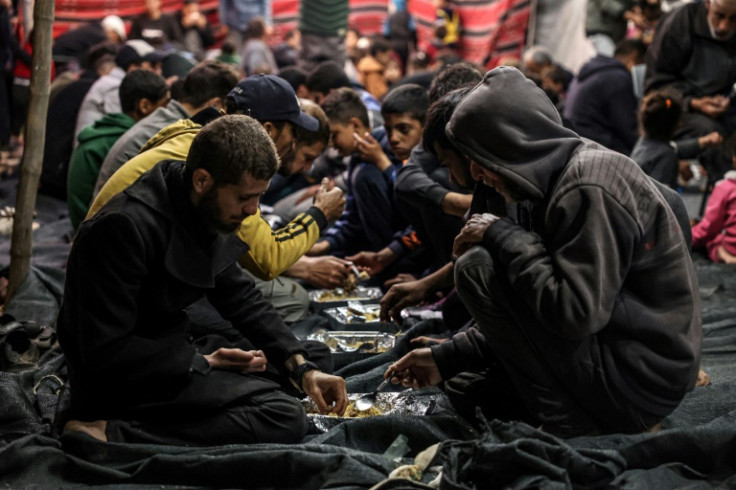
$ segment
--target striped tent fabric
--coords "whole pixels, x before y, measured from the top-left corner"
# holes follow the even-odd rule
[[[389,0],[349,0],[349,6],[348,25],[357,28],[362,34],[369,35],[382,32],[384,22],[387,16]],[[272,0],[273,23],[275,38],[279,39],[288,31],[298,27],[299,5],[299,0]]]
[[[525,43],[526,31],[531,12],[531,0],[455,0],[453,4],[460,16],[462,32],[459,53],[462,57],[472,62],[485,65],[488,69],[497,66],[499,60],[505,57],[520,57]],[[433,40],[433,25],[435,18],[435,8],[431,0],[409,0],[409,10],[415,18],[420,46],[427,46]]]
[[[144,3],[140,0],[55,0],[55,16],[53,26],[53,36],[55,37],[70,29],[91,21],[99,21],[108,15],[119,15],[125,22],[129,31],[131,21],[136,17],[145,12]],[[220,25],[217,16],[218,0],[199,0],[201,10],[207,17],[214,26]],[[182,6],[182,0],[161,0],[162,11],[166,13],[176,12]]]
[[[460,54],[466,59],[492,69],[504,57],[520,57],[525,41],[526,31],[531,13],[531,0],[455,0],[453,3],[459,12],[462,30],[460,46]],[[54,37],[84,22],[102,19],[106,15],[114,14],[121,16],[128,26],[131,20],[144,12],[143,2],[139,0],[56,0],[54,30]],[[387,15],[389,0],[349,0],[349,25],[356,27],[364,36],[382,32]],[[299,0],[272,0],[274,36],[272,42],[279,42],[286,32],[298,26]],[[428,46],[432,39],[435,10],[431,0],[409,0],[408,9],[415,19],[420,46]],[[200,0],[201,8],[215,29],[220,24],[217,16],[218,0]],[[174,12],[181,6],[182,0],[162,0],[162,10],[167,13]]]

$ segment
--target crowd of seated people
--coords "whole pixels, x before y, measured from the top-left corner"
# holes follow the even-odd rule
[[[629,1],[610,24],[601,2],[590,1],[588,34],[599,52],[575,73],[554,60],[548,48],[536,46],[490,71],[451,54],[429,60],[412,44],[409,57],[393,52],[391,39],[351,32],[355,39],[341,59],[301,62],[298,30],[275,44],[266,14],[254,15],[214,50],[215,34],[195,0],[184,0],[177,14],[162,13],[160,0],[145,0],[145,12],[126,30],[114,18],[94,26],[100,40],[58,60],[55,97],[50,105],[40,192],[67,201],[75,233],[59,333],[78,389],[70,428],[107,440],[177,443],[238,442],[238,433],[228,432],[221,405],[213,409],[214,440],[177,426],[168,433],[145,424],[138,434],[125,424],[98,421],[144,416],[160,394],[144,392],[127,401],[129,411],[87,405],[95,379],[81,371],[98,367],[114,377],[130,362],[155,364],[155,356],[172,355],[170,370],[152,368],[176,396],[212,396],[211,371],[241,370],[250,380],[242,399],[229,400],[253,428],[241,440],[261,442],[297,441],[304,430],[296,408],[282,399],[290,382],[319,400],[321,411],[344,411],[344,382],[330,373],[320,348],[295,341],[288,328],[309,315],[308,289],[342,287],[358,267],[382,293],[381,317],[401,323],[403,308],[436,302],[454,336],[435,340],[394,362],[386,373],[393,383],[418,388],[444,383],[460,413],[472,414],[475,404],[494,417],[507,410],[560,436],[653,430],[695,384],[698,372],[701,325],[691,253],[703,253],[715,262],[736,263],[735,155],[736,110],[732,105],[736,55],[736,0],[688,3],[663,15],[653,0]],[[159,320],[173,322],[175,305],[187,313],[191,331],[228,342],[173,345],[169,354],[161,339],[182,333],[179,319],[169,332],[160,325],[150,346],[139,336],[147,321],[137,308],[156,308],[141,293],[149,280],[163,283],[167,311]],[[713,194],[702,220],[692,229],[677,192],[696,182],[691,169],[708,177],[702,191]],[[100,276],[80,256],[112,241],[103,236],[115,223],[131,233],[128,250],[95,252]],[[126,284],[126,294],[117,299],[105,288],[92,295],[113,304],[87,312],[86,281],[118,279]],[[142,342],[141,351],[110,362],[89,351],[119,343],[127,353],[127,336]],[[255,146],[266,163],[242,163],[236,172],[211,161],[217,156],[233,164]],[[493,407],[482,401],[498,391],[499,378],[511,391],[507,407]],[[261,389],[270,414],[253,415],[245,405],[256,406]],[[640,99],[631,69],[646,68]],[[231,286],[248,302],[241,308],[226,288]],[[79,325],[101,338],[99,344],[80,334]],[[262,386],[250,379],[263,370],[270,375]],[[72,33],[56,41],[68,52]],[[282,426],[269,437],[265,420]],[[265,318],[278,324],[270,333],[263,324]],[[239,381],[216,378],[224,387]],[[181,269],[190,255],[191,271]]]

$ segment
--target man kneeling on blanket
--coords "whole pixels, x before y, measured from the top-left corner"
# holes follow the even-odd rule
[[[477,379],[465,385],[486,414],[512,396],[519,401],[517,413],[527,412],[543,430],[563,437],[610,432],[636,433],[652,429],[678,406],[684,395],[694,387],[698,373],[702,333],[698,287],[689,249],[674,213],[659,190],[631,159],[582,138],[562,125],[559,115],[544,93],[514,68],[500,67],[493,70],[458,103],[445,130],[452,144],[469,159],[472,177],[500,193],[507,202],[519,202],[517,222],[488,213],[471,216],[455,240],[455,283],[459,295],[478,325],[441,344],[412,351],[390,367],[393,382],[417,388],[447,380],[446,389],[463,373],[483,373],[488,382]],[[501,390],[501,372],[511,390]]]
[[[317,364],[306,359],[308,352],[236,263],[248,247],[233,234],[246,216],[256,213],[260,198],[280,164],[274,146],[261,124],[247,116],[231,115],[220,118],[202,129],[194,140],[186,161],[163,161],[106,204],[94,217],[82,223],[69,256],[64,297],[57,324],[59,339],[69,366],[71,393],[70,419],[64,431],[80,430],[101,440],[186,445],[212,445],[242,443],[287,443],[300,441],[307,432],[307,416],[298,400],[289,394],[296,387],[313,398],[322,412],[343,413],[348,402],[344,379],[321,372]],[[189,334],[183,309],[204,296],[232,324],[235,335],[225,337],[213,334],[197,340]]]

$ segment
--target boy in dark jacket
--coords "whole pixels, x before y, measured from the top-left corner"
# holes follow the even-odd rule
[[[322,255],[328,253],[335,255],[351,254],[364,250],[377,251],[389,243],[395,231],[399,229],[394,219],[392,192],[396,166],[380,146],[378,131],[371,137],[367,110],[357,93],[350,88],[341,88],[331,92],[321,104],[329,120],[331,131],[331,143],[343,157],[352,157],[348,166],[347,191],[347,201],[344,213],[338,221],[326,231],[326,235],[311,248],[309,255]]]

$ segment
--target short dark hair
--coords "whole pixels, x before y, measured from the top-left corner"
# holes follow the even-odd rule
[[[560,65],[554,62],[552,65],[546,68],[542,72],[542,78],[549,78],[552,82],[562,84],[563,88],[563,91],[567,91],[570,83],[573,77],[572,74],[565,69]]]
[[[309,91],[315,91],[327,95],[331,90],[343,87],[350,87],[351,83],[343,68],[337,63],[333,61],[323,61],[316,65],[314,69],[309,74],[306,81],[306,86]]]
[[[261,124],[256,120],[244,115],[225,115],[204,126],[193,139],[186,161],[185,180],[190,186],[195,169],[202,168],[211,174],[218,188],[228,184],[237,185],[246,172],[255,179],[267,180],[273,177],[279,167],[279,159],[273,142]]]
[[[191,69],[184,80],[180,102],[187,103],[195,107],[199,107],[211,98],[218,97],[224,100],[229,92],[238,83],[238,73],[229,65],[218,61],[208,60],[200,63]]]
[[[309,115],[314,117],[318,120],[319,124],[317,131],[308,131],[296,125],[294,127],[295,138],[299,146],[305,145],[310,146],[318,142],[321,142],[326,145],[329,143],[330,133],[329,121],[325,112],[318,104],[308,99],[300,99],[300,104],[302,111]]]
[[[257,39],[263,37],[266,31],[266,23],[263,17],[259,16],[255,16],[251,18],[247,24],[246,33],[246,37],[249,39]]]
[[[636,39],[624,39],[617,44],[614,53],[614,57],[621,56],[627,56],[633,53],[636,53],[639,60],[643,59],[646,53],[647,49],[647,45],[643,41]]]
[[[422,86],[415,84],[404,84],[390,90],[385,96],[381,105],[381,114],[385,120],[389,114],[407,114],[412,118],[418,120],[423,126],[429,104],[429,99],[426,91]]]
[[[278,73],[277,76],[287,81],[296,93],[300,85],[306,85],[307,77],[307,73],[302,69],[295,66],[290,66],[282,68]]]
[[[639,122],[642,130],[646,136],[652,139],[662,141],[670,141],[679,123],[681,117],[683,105],[683,101],[681,93],[671,88],[666,88],[651,92],[642,99],[639,111]]]
[[[156,73],[148,70],[135,70],[126,74],[121,83],[119,89],[119,94],[122,112],[127,113],[134,112],[138,103],[142,99],[146,99],[154,103],[166,95],[168,89],[165,79]]]
[[[346,124],[354,117],[358,118],[366,127],[370,127],[367,108],[361,99],[359,94],[350,88],[346,87],[342,87],[331,92],[326,96],[321,105],[329,120],[342,124]]]
[[[478,84],[483,79],[483,74],[477,67],[470,63],[466,62],[461,62],[449,65],[446,65],[439,69],[432,82],[429,89],[429,100],[432,103],[451,91],[465,86]]]
[[[377,37],[373,39],[370,48],[370,54],[375,57],[379,53],[386,52],[392,50],[391,46],[385,38],[381,37]]]
[[[440,98],[430,106],[427,112],[425,126],[424,124],[422,143],[425,150],[436,155],[436,151],[434,147],[435,143],[442,148],[451,149],[455,149],[455,147],[447,136],[445,130],[447,124],[450,120],[455,109],[461,101],[472,89],[470,85],[451,91]]]
[[[91,69],[96,68],[98,62],[102,59],[114,58],[118,50],[118,46],[108,41],[103,41],[105,42],[98,43],[90,47],[85,54],[82,64],[82,67],[86,69]]]

